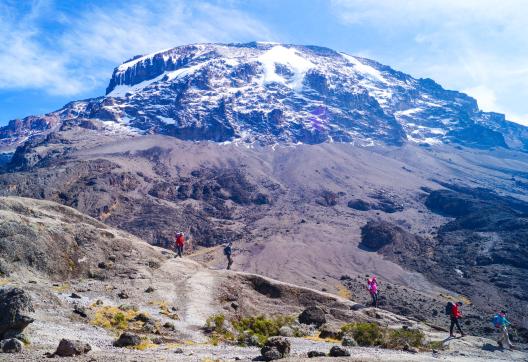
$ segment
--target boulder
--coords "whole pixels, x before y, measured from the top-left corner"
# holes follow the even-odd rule
[[[4,339],[6,334],[20,334],[34,319],[28,316],[27,314],[34,311],[31,298],[25,291],[19,288],[13,288],[9,287],[0,289],[0,340]]]
[[[139,336],[129,332],[125,332],[120,335],[120,337],[112,344],[116,347],[119,347],[136,346],[140,344],[141,340]]]
[[[129,296],[126,291],[123,290],[119,292],[117,296],[121,299],[128,299],[129,297]]]
[[[268,339],[268,340],[262,348],[261,351],[262,357],[267,361],[279,359],[289,356],[290,351],[291,347],[290,342],[286,338],[280,337],[272,337]]]
[[[349,347],[353,347],[358,346],[358,345],[354,338],[350,336],[344,336],[342,340],[342,346]]]
[[[320,338],[324,338],[341,339],[342,335],[342,333],[340,329],[334,326],[332,326],[328,324],[325,324],[320,327],[320,332],[319,336]]]
[[[285,337],[292,337],[294,336],[294,332],[293,329],[287,326],[282,326],[279,330],[279,335]]]
[[[334,357],[343,357],[350,356],[350,353],[345,349],[339,346],[334,346],[330,349],[329,356]]]
[[[88,315],[87,314],[86,308],[83,306],[75,303],[73,312],[84,318],[87,318]]]
[[[22,352],[23,346],[22,342],[19,340],[15,338],[9,338],[11,339],[6,339],[1,341],[0,344],[0,348],[3,353],[18,353]]]
[[[327,355],[323,352],[317,351],[309,351],[307,355],[308,355],[308,358],[324,357]]]
[[[62,339],[59,343],[58,347],[54,354],[61,357],[65,357],[78,356],[87,353],[91,350],[91,346],[88,344],[81,341],[77,340]]]
[[[315,325],[318,327],[322,325],[326,322],[325,312],[320,308],[315,306],[313,306],[306,309],[299,315],[298,319],[300,323],[307,324]]]
[[[359,199],[353,199],[355,200],[350,200],[347,205],[350,208],[360,211],[367,211],[371,209],[371,204],[363,200]]]

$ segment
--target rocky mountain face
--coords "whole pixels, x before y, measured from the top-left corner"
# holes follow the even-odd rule
[[[526,327],[525,249],[528,178],[527,128],[507,121],[500,114],[480,112],[475,100],[461,93],[445,90],[431,80],[416,79],[373,61],[321,48],[262,43],[222,45],[204,44],[184,46],[127,61],[115,69],[105,96],[71,103],[45,116],[13,121],[0,132],[0,196],[20,196],[50,200],[70,206],[106,224],[127,231],[155,245],[168,247],[179,230],[188,232],[187,252],[203,263],[219,269],[226,261],[216,245],[233,240],[237,251],[234,268],[337,293],[343,286],[362,291],[361,282],[342,281],[340,276],[374,273],[396,286],[385,306],[394,311],[416,317],[410,306],[398,308],[407,288],[420,291],[423,306],[434,305],[437,313],[428,321],[442,320],[438,312],[447,294],[473,301],[472,314],[478,316],[506,306],[516,322]],[[38,249],[14,250],[38,265],[43,256]],[[482,320],[471,325],[477,333],[487,334]],[[35,230],[21,230],[31,236]]]
[[[199,44],[183,46],[129,60],[115,69],[104,97],[70,103],[60,110],[41,117],[31,117],[14,121],[0,129],[1,147],[6,148],[18,144],[32,135],[44,133],[64,123],[75,123],[91,128],[90,119],[103,121],[107,131],[127,133],[156,133],[192,140],[257,142],[261,144],[343,142],[365,145],[379,144],[398,145],[409,142],[427,145],[449,142],[480,148],[506,147],[522,150],[528,150],[528,128],[506,121],[501,114],[480,111],[474,99],[460,92],[446,90],[430,79],[417,79],[371,60],[352,56],[321,47],[285,45],[269,43],[248,43],[244,44]]]

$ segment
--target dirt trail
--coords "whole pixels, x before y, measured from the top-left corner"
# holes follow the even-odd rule
[[[189,278],[186,283],[186,301],[183,316],[184,320],[191,326],[195,326],[202,327],[205,323],[208,317],[215,313],[215,303],[214,298],[215,278],[212,272],[208,270],[200,270]]]

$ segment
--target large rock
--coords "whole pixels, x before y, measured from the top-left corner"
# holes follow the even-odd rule
[[[141,341],[140,337],[132,333],[128,332],[125,332],[120,335],[120,337],[112,344],[116,347],[120,347],[135,346],[140,345]]]
[[[320,338],[324,338],[341,339],[342,335],[341,331],[338,327],[327,324],[325,324],[320,327],[320,332],[319,336]]]
[[[350,352],[349,352],[345,349],[339,346],[333,346],[330,350],[329,355],[332,357],[343,357],[350,356]]]
[[[308,358],[324,357],[327,355],[323,352],[317,351],[309,351],[307,354]]]
[[[291,346],[289,341],[285,338],[281,337],[272,337],[268,339],[268,340],[262,348],[261,351],[262,357],[267,361],[279,359],[289,356]]]
[[[325,312],[321,308],[314,306],[306,308],[298,317],[299,322],[304,324],[315,325],[318,327],[322,325],[326,322]]]
[[[377,251],[390,244],[395,248],[406,246],[414,246],[421,243],[418,237],[411,234],[400,227],[389,222],[380,220],[371,220],[366,225],[361,228],[361,246],[365,247],[371,250]]]
[[[34,310],[30,296],[23,290],[19,288],[13,288],[9,287],[0,289],[0,340],[6,338],[3,336],[20,334],[34,319],[26,315],[29,313],[34,312]]]
[[[342,346],[349,347],[354,347],[358,346],[358,344],[353,337],[349,336],[344,336],[342,340]]]
[[[22,352],[23,346],[22,342],[15,338],[11,338],[11,339],[2,340],[0,343],[0,348],[3,353],[18,353]]]
[[[64,357],[68,357],[81,355],[87,353],[91,350],[91,346],[88,344],[81,341],[77,340],[62,339],[59,344],[55,353],[54,354],[58,356]]]

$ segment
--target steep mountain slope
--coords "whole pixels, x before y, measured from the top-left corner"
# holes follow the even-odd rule
[[[505,121],[503,114],[480,112],[475,100],[462,93],[445,90],[431,79],[416,79],[371,60],[352,56],[321,47],[284,45],[269,43],[250,43],[246,44],[199,44],[178,47],[150,55],[136,57],[115,68],[105,97],[70,103],[62,109],[43,117],[29,117],[23,120],[16,120],[0,130],[0,138],[5,148],[20,143],[29,136],[50,130],[65,122],[73,122],[90,127],[89,119],[105,120],[107,129],[129,133],[159,133],[189,140],[238,141],[271,144],[279,142],[297,143],[348,142],[359,145],[380,144],[400,145],[406,142],[430,144],[453,142],[479,148],[506,147],[523,150],[528,149],[528,132],[526,127]]]

